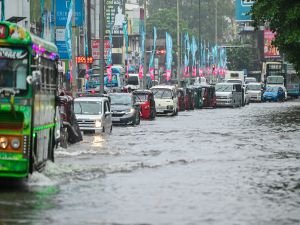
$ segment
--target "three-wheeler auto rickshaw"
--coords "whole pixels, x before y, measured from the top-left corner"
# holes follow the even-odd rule
[[[178,105],[178,111],[184,111],[185,109],[185,92],[183,88],[179,88],[177,89]]]
[[[59,141],[58,139],[56,145],[60,144],[61,147],[66,148],[67,148],[68,144],[74,144],[74,143],[82,141],[82,136],[75,116],[74,109],[74,98],[69,94],[64,92],[60,92],[62,93],[56,98],[56,103],[59,108],[60,119],[60,137]]]
[[[136,96],[136,101],[140,106],[141,118],[144,119],[154,119],[156,116],[156,112],[154,96],[152,91],[150,90],[135,90],[134,92],[133,90],[133,95]]]
[[[194,89],[194,104],[196,109],[201,109],[203,106],[202,89],[201,87],[200,87],[193,87]]]
[[[185,103],[185,109],[188,110],[194,110],[195,107],[194,103],[195,105],[194,94],[194,89],[192,87],[188,87],[186,88]]]
[[[203,85],[201,86],[202,90],[203,104],[204,109],[205,108],[215,108],[216,106],[216,98],[215,87],[212,85]]]

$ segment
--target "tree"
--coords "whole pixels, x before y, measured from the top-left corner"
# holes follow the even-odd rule
[[[147,34],[153,33],[152,32],[154,25],[157,29],[157,34],[158,38],[165,38],[165,33],[168,32],[172,36],[173,40],[173,46],[176,46],[177,40],[176,42],[177,32],[177,13],[176,8],[170,8],[166,9],[162,9],[155,12],[147,18]],[[183,32],[191,32],[189,31],[187,22],[181,19],[180,24],[180,31]]]
[[[260,0],[255,2],[252,8],[252,18],[254,21],[254,26],[267,25],[275,34],[275,39],[272,43],[278,48],[281,53],[283,53],[286,60],[294,64],[295,67],[298,72],[300,71],[300,59],[299,55],[300,49],[300,2],[293,0]]]
[[[225,33],[231,30],[227,28],[232,25],[227,21],[234,18],[234,5],[232,1],[233,0],[180,0],[180,16],[182,20],[182,25],[187,27],[182,28],[188,31],[190,36],[194,35],[196,38],[206,40],[210,42],[214,42],[215,38],[215,18],[216,6],[218,13],[217,17],[218,39],[218,43],[223,43],[226,41],[228,34]],[[176,13],[176,0],[148,0],[148,7],[149,17],[151,18],[157,15],[161,11],[166,12],[169,10],[175,10]],[[175,18],[168,18],[169,14],[165,14],[164,17],[160,17],[160,22],[164,23],[169,20],[176,20],[176,14],[170,14]],[[176,29],[176,23],[174,27],[169,27],[169,31]],[[156,26],[159,28],[159,25]]]

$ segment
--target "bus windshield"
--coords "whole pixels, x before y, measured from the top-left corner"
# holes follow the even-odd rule
[[[271,76],[267,77],[267,83],[270,84],[282,84],[284,83],[284,79],[283,76]]]
[[[25,49],[13,48],[9,48],[3,47],[1,48],[0,49],[0,88],[10,88],[17,89],[21,91],[23,90],[23,91],[27,89],[26,79],[28,72],[27,70],[28,66],[28,61],[27,57],[28,53]]]

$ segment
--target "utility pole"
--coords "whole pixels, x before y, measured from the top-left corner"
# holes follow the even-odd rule
[[[104,14],[104,0],[100,0],[99,20],[99,31],[100,49],[100,70],[100,94],[103,94],[104,92],[104,64],[105,66],[104,59],[104,29],[105,25]]]
[[[77,37],[76,30],[77,32],[75,19],[76,15],[76,2],[75,0],[71,0],[73,1],[72,10],[72,47],[72,76],[73,74],[72,83],[72,92],[74,97],[77,91],[77,67],[76,62],[77,48],[77,44],[76,37]]]
[[[91,43],[91,12],[90,14],[91,10],[91,0],[87,0],[87,39],[88,51],[88,55],[86,56],[90,56],[92,52]]]
[[[147,70],[147,66],[146,61],[147,63],[146,57],[147,59],[146,48],[147,50],[146,45],[147,35],[146,28],[147,18],[146,20],[147,15],[146,17],[147,11],[147,0],[144,0],[144,30],[145,34],[144,47],[144,52],[143,59],[144,57],[143,74],[143,88],[146,89],[147,84],[146,86],[147,76],[146,78]]]
[[[181,60],[180,43],[180,10],[179,5],[180,7],[179,2],[181,1],[177,0],[177,81],[179,88],[180,86],[180,76],[181,64]]]
[[[199,0],[199,14],[198,12],[199,18],[199,37],[198,37],[200,41],[201,29],[201,20],[200,22],[201,18],[201,0]]]
[[[217,29],[218,29],[217,25],[218,27],[217,22],[218,8],[218,0],[215,0],[215,45],[217,45],[218,39],[217,41],[218,32]]]

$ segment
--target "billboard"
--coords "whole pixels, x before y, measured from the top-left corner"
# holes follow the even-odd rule
[[[100,40],[98,39],[92,39],[91,43],[92,47],[92,56],[95,60],[99,60],[100,58]],[[104,40],[104,58],[106,59],[108,54],[108,50],[110,47],[110,45],[109,40]]]
[[[65,29],[57,28],[56,30],[55,37],[55,41],[56,39],[55,43],[58,49],[58,51],[60,59],[68,59],[67,44],[66,46],[65,35]]]
[[[256,0],[236,0],[236,7],[235,11],[236,19],[237,22],[243,22],[250,21],[252,20],[250,15],[248,15],[255,1]]]
[[[268,30],[264,30],[264,58],[279,58],[280,56],[280,54],[278,48],[272,45],[272,41],[275,39],[275,35],[272,31]]]
[[[70,5],[71,0],[56,0],[56,26],[66,26],[69,8],[69,3]],[[84,9],[83,0],[72,0],[75,5],[75,12],[76,10],[75,17],[75,26],[82,26],[83,24],[83,11]]]
[[[123,34],[123,21],[124,23],[126,17],[125,14],[125,0],[106,0],[105,5],[105,10],[106,24],[105,33],[108,35],[110,32],[110,26],[112,26],[112,34]]]

